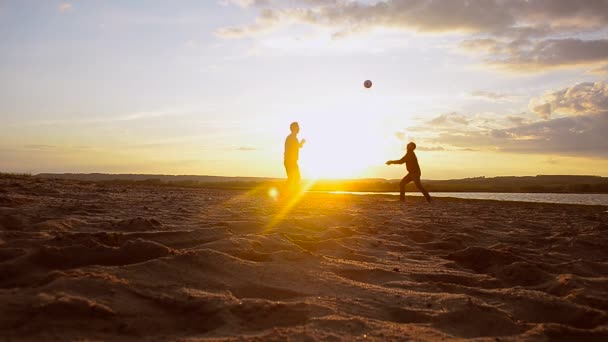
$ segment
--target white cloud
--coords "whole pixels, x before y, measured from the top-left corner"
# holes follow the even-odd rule
[[[504,101],[508,100],[512,98],[512,95],[507,94],[488,91],[477,90],[479,91],[475,91],[471,92],[471,96],[475,97],[479,97],[487,100],[496,101]]]
[[[246,35],[256,34],[270,31],[274,29],[279,22],[279,18],[276,13],[276,12],[270,9],[264,9],[256,19],[254,23],[245,26],[241,26],[225,27],[216,30],[216,35],[222,38],[239,38]]]
[[[593,74],[602,75],[608,75],[608,64],[601,66],[590,70],[589,73]]]
[[[467,125],[472,121],[468,119],[463,115],[455,112],[451,113],[446,113],[439,116],[429,121],[428,123],[435,126],[450,126],[455,124],[460,125]]]
[[[553,154],[599,158],[608,158],[608,140],[605,135],[608,130],[608,83],[599,81],[577,84],[563,89],[546,92],[543,96],[530,101],[530,109],[544,119],[537,118],[531,113],[508,114],[502,115],[495,113],[489,116],[485,113],[471,114],[447,113],[439,116],[421,126],[408,129],[424,132],[425,136],[422,142],[429,146],[441,146],[447,150],[458,149],[470,149],[492,151],[505,151],[518,153]],[[551,117],[556,114],[561,114],[567,116]]]

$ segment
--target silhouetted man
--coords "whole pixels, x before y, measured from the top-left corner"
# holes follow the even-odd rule
[[[401,164],[405,163],[408,174],[401,180],[400,185],[400,200],[403,201],[405,200],[405,187],[409,182],[413,181],[418,189],[422,192],[426,199],[430,204],[431,200],[431,197],[422,185],[420,179],[421,175],[421,171],[414,150],[416,149],[416,145],[414,142],[410,142],[407,146],[407,151],[405,155],[399,160],[390,160],[386,162],[387,165],[396,164]]]
[[[300,130],[298,122],[294,122],[290,124],[291,134],[287,137],[285,141],[284,164],[286,171],[288,180],[287,181],[287,189],[290,190],[297,189],[300,182],[300,172],[298,164],[299,154],[299,149],[305,144],[305,138],[300,141],[298,140],[297,136]]]

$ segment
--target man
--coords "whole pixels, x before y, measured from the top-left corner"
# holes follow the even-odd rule
[[[287,136],[285,141],[284,164],[286,171],[288,180],[287,181],[287,190],[290,191],[298,188],[300,181],[300,173],[298,164],[299,154],[299,149],[305,144],[305,139],[299,142],[297,136],[300,130],[299,125],[296,121],[290,124],[291,135]]]
[[[421,175],[421,171],[414,150],[416,149],[416,145],[414,142],[410,142],[407,146],[407,151],[403,158],[399,160],[390,160],[386,162],[387,165],[396,164],[401,164],[405,163],[408,174],[401,180],[400,185],[400,201],[405,201],[405,187],[409,182],[413,181],[418,189],[420,190],[426,199],[430,204],[431,200],[431,197],[422,185],[420,179]]]

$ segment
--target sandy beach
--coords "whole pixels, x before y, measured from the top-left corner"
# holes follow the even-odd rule
[[[436,199],[431,205],[412,196],[402,205],[395,197],[324,194],[307,194],[291,207],[268,196],[265,189],[251,192],[136,185],[116,185],[4,175],[0,179],[0,335],[6,340],[235,340],[248,339],[261,341],[284,340],[410,340],[475,339],[491,341],[528,340],[608,340],[608,215],[602,207],[447,199]]]

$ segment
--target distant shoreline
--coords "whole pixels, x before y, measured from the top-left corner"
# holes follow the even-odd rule
[[[519,203],[535,203],[546,204],[596,206],[604,208],[608,207],[608,194],[594,194],[588,193],[584,194],[572,193],[508,193],[486,192],[432,192],[433,198],[450,199],[461,200],[510,202]],[[310,193],[343,195],[364,196],[390,196],[396,198],[399,192],[366,192],[318,191],[313,191]],[[422,194],[418,192],[407,192],[405,197],[410,198],[422,197]]]
[[[482,177],[448,180],[423,180],[426,188],[432,192],[438,192],[497,193],[506,193],[603,194],[608,194],[608,177],[568,175],[538,175],[540,176],[502,177]],[[107,183],[123,183],[196,187],[215,189],[249,190],[261,187],[281,187],[285,180],[278,178],[248,177],[198,176],[192,175],[156,175],[134,174],[103,174],[99,173],[85,174],[62,174],[42,173],[31,177],[58,179],[66,179]],[[398,191],[399,179],[394,179],[369,178],[369,179],[317,180],[310,190],[317,191],[376,192],[391,192]],[[406,187],[406,192],[418,192],[412,183]]]

